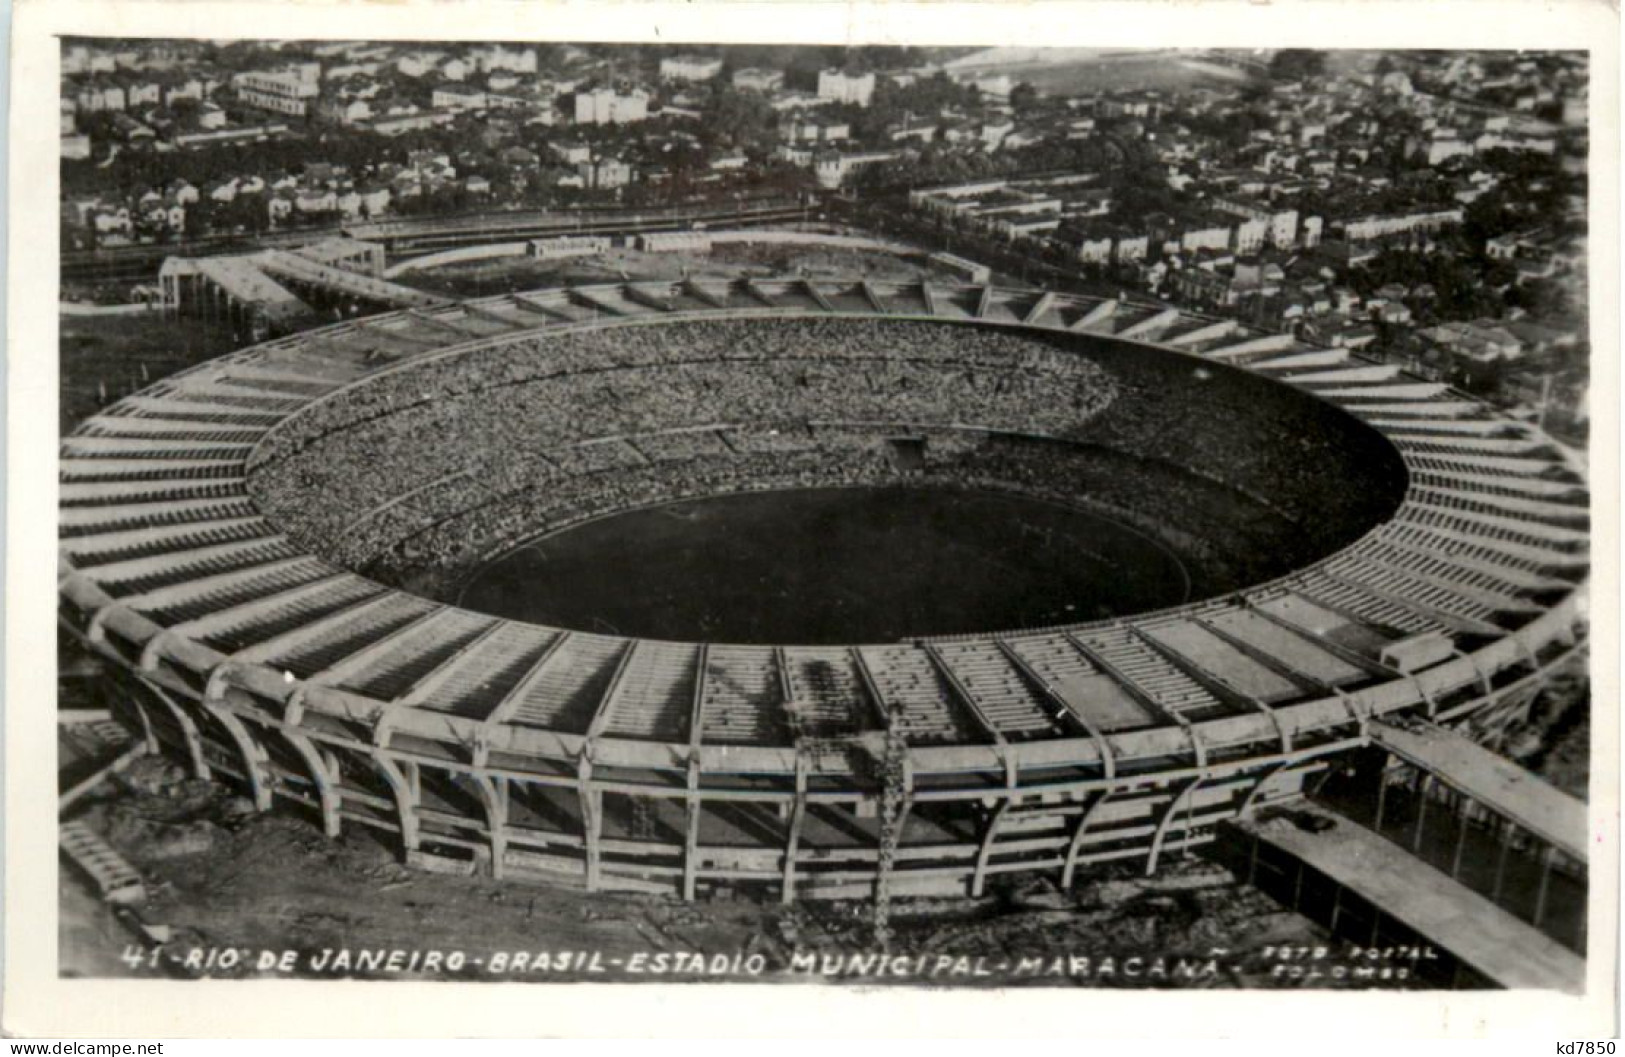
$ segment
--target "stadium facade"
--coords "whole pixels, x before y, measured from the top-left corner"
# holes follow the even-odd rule
[[[166,379],[105,409],[64,440],[61,456],[60,619],[120,672],[119,708],[199,775],[238,782],[264,811],[280,800],[306,807],[331,834],[362,825],[392,834],[406,860],[428,868],[571,880],[591,888],[703,893],[749,888],[791,898],[982,890],[997,875],[1043,870],[1068,883],[1091,863],[1131,861],[1153,871],[1169,853],[1211,841],[1220,822],[1286,798],[1366,741],[1372,719],[1412,715],[1493,732],[1521,713],[1549,670],[1584,647],[1589,509],[1582,468],[1550,438],[1446,387],[1352,355],[1157,305],[951,283],[743,279],[622,284],[509,295],[352,321],[244,349]],[[1140,434],[1133,444],[1185,443],[1177,469],[1255,504],[1261,531],[1303,551],[1287,570],[1181,607],[1092,623],[846,646],[751,645],[643,640],[516,623],[433,601],[435,569],[499,553],[537,530],[644,501],[661,481],[684,482],[673,494],[835,479],[855,467],[885,471],[888,440],[906,435],[961,467],[1042,488],[1048,468],[1086,476],[1101,457],[1168,463],[1172,449],[1110,450],[1084,421],[1047,430],[997,418],[965,421],[960,408],[832,420],[809,405],[791,432],[751,419],[678,414],[638,435],[609,431],[602,408],[559,409],[578,428],[538,438],[519,472],[455,461],[456,434],[419,433],[421,465],[378,447],[380,421],[483,401],[538,381],[537,363],[647,372],[695,372],[690,341],[662,342],[647,362],[594,362],[609,336],[715,324],[764,330],[833,318],[876,329],[870,357],[885,360],[884,327],[938,327],[946,359],[963,333],[1032,336],[1050,352],[1088,338],[1106,366],[1144,361],[1164,385],[1203,393],[1170,405],[1195,416],[1215,392],[1255,407],[1258,446],[1246,447],[1242,417]],[[1299,452],[1270,436],[1276,414],[1315,417],[1325,443]],[[1213,434],[1238,473],[1195,462]],[[1154,376],[1117,373],[1118,398]],[[1285,474],[1304,494],[1282,499],[1270,474]],[[1232,563],[1269,536],[1246,536]]]

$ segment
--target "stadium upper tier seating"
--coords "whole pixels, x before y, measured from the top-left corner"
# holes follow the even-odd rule
[[[1400,457],[1378,432],[1332,406],[1244,371],[1092,336],[1049,335],[920,322],[796,317],[767,328],[746,319],[700,320],[659,326],[607,325],[480,347],[395,371],[310,407],[273,431],[251,459],[250,494],[305,547],[419,591],[453,588],[462,571],[523,539],[614,510],[682,498],[749,489],[913,481],[1019,491],[1102,510],[1128,520],[1194,559],[1209,593],[1267,579],[1328,553],[1391,513],[1404,492]],[[905,435],[926,439],[925,465],[900,469],[887,456],[887,438]]]

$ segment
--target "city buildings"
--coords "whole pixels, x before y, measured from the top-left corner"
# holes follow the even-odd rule
[[[320,64],[306,63],[290,69],[269,71],[250,71],[233,75],[232,82],[238,99],[247,105],[295,117],[304,117],[310,110],[312,103],[320,93]]]
[[[622,91],[607,87],[599,87],[575,94],[574,117],[576,123],[585,125],[606,124],[623,124],[644,121],[648,116],[649,93],[637,89]]]
[[[876,78],[874,73],[851,74],[835,69],[820,70],[816,95],[821,99],[867,106],[875,92]]]
[[[692,55],[685,55],[661,59],[659,66],[659,76],[664,80],[680,82],[697,82],[708,81],[720,74],[724,65],[722,58]]]

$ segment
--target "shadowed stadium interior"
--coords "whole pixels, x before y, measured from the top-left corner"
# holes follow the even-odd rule
[[[239,780],[264,808],[279,796],[316,812],[329,833],[360,824],[395,833],[405,858],[425,866],[577,879],[588,886],[698,893],[751,886],[794,897],[982,890],[989,875],[1142,860],[1211,840],[1218,823],[1262,802],[1293,796],[1377,716],[1419,714],[1447,723],[1497,724],[1581,638],[1589,503],[1581,474],[1544,434],[1394,366],[1158,306],[985,285],[752,280],[625,284],[519,294],[378,316],[251,347],[159,382],[87,421],[62,447],[61,618],[128,673],[142,720],[200,773]],[[591,612],[530,624],[466,593],[490,564],[544,539],[650,539],[625,514],[748,494],[825,495],[838,486],[852,503],[890,491],[1039,503],[1121,527],[1187,572],[1182,597],[1131,590],[1067,622],[1003,613],[983,627],[892,626],[883,638],[819,633],[757,642],[696,635],[627,636],[591,627]],[[623,573],[615,586],[634,613],[649,577]],[[982,554],[1019,515],[983,521]],[[546,603],[544,565],[527,587]]]

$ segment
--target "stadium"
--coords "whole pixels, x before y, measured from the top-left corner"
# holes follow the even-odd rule
[[[1143,863],[1213,840],[1221,823],[1292,797],[1366,741],[1372,720],[1415,715],[1491,733],[1524,708],[1548,671],[1583,647],[1589,509],[1581,466],[1540,431],[1391,365],[1155,304],[947,282],[746,280],[637,283],[544,290],[370,316],[246,348],[163,380],[88,419],[61,448],[60,619],[122,673],[121,710],[198,775],[238,782],[264,811],[280,799],[309,811],[331,836],[353,825],[385,832],[411,865],[697,897],[740,890],[788,900],[900,893],[980,894],[996,875],[1043,871],[1067,885],[1092,863]],[[1039,506],[1080,518],[1082,539],[1057,552],[1078,605],[904,607],[849,623],[813,582],[650,615],[643,600],[659,571],[608,560],[597,600],[538,576],[516,608],[480,591],[537,541],[610,540],[620,518],[760,497],[838,493],[880,502],[909,494],[998,497],[1010,524],[1032,524]],[[1010,596],[1035,590],[1012,569]],[[587,610],[617,613],[609,630]]]

